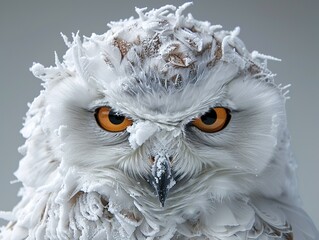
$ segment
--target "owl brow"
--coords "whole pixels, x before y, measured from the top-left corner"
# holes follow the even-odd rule
[[[111,107],[110,103],[108,101],[100,100],[97,100],[93,101],[93,102],[89,104],[88,109],[90,111],[94,112],[97,108],[105,106]]]
[[[87,110],[90,112],[94,113],[96,112],[98,108],[103,107],[107,107],[112,108],[109,103],[105,102],[104,102],[98,101],[100,102],[95,102],[89,105]]]

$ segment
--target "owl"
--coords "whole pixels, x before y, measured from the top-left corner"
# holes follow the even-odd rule
[[[110,23],[107,33],[81,38],[78,33],[72,35],[73,41],[62,35],[68,48],[61,62],[56,55],[55,66],[45,67],[36,62],[31,68],[32,73],[43,81],[44,89],[29,107],[22,133],[27,142],[18,150],[23,156],[15,175],[23,185],[19,194],[22,199],[11,212],[2,212],[1,216],[9,221],[8,225],[1,228],[0,239],[7,240],[79,239],[84,240],[152,239],[235,240],[243,239],[278,240],[319,240],[319,234],[311,220],[301,207],[295,176],[296,164],[291,153],[285,112],[286,88],[274,82],[274,75],[267,67],[267,61],[277,59],[254,51],[250,53],[238,36],[240,28],[225,32],[221,26],[194,19],[191,14],[184,15],[185,9],[192,3],[186,3],[179,7],[168,5],[150,11],[136,7],[137,17]]]

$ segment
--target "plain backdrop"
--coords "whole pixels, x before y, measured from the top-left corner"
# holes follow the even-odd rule
[[[319,0],[266,0],[262,1],[250,0],[195,0],[193,6],[186,10],[191,12],[195,18],[223,25],[224,29],[231,30],[237,26],[241,26],[241,33],[239,37],[244,41],[249,50],[257,50],[261,53],[268,54],[282,59],[282,62],[270,62],[269,67],[273,72],[277,73],[276,82],[284,85],[291,83],[290,94],[291,99],[287,103],[288,124],[291,133],[293,149],[299,165],[298,171],[300,192],[304,203],[304,207],[313,219],[316,225],[319,226],[319,178],[318,174],[319,162],[319,146],[318,142],[319,130],[318,124],[319,114],[319,70],[318,58],[319,54],[319,30],[318,26],[319,18]],[[29,69],[33,62],[39,62],[46,66],[54,65],[54,50],[62,58],[66,48],[60,35],[60,31],[70,37],[72,32],[80,30],[80,34],[89,36],[93,33],[101,34],[108,30],[106,23],[135,15],[134,6],[153,8],[166,4],[181,5],[184,1],[141,0],[137,1],[120,0],[116,1],[98,0],[57,0],[53,1],[35,0],[1,0],[0,7],[0,122],[1,129],[0,136],[1,159],[0,164],[0,210],[10,210],[19,201],[17,194],[20,184],[10,184],[10,181],[15,180],[13,173],[17,168],[21,157],[17,151],[18,146],[22,145],[24,141],[20,133],[28,102],[38,95],[41,89],[41,82],[32,76]],[[0,225],[5,222],[1,220]]]

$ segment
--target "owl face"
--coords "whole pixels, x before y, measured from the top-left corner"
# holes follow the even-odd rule
[[[249,54],[234,32],[218,32],[210,26],[206,27],[200,23],[192,23],[188,17],[165,16],[150,12],[144,18],[132,19],[112,25],[110,30],[102,36],[94,35],[82,42],[77,35],[65,56],[65,60],[57,73],[55,81],[47,81],[44,92],[46,108],[42,124],[51,141],[52,151],[61,160],[66,169],[75,167],[89,174],[104,171],[116,171],[152,190],[163,206],[169,195],[174,196],[174,192],[181,186],[193,184],[205,174],[210,182],[208,186],[216,195],[223,196],[251,191],[256,179],[270,164],[276,147],[281,122],[284,122],[284,98],[279,88],[273,83],[271,73]],[[32,68],[35,75],[39,74],[41,68],[37,65]],[[153,24],[144,24],[150,20]]]
[[[99,86],[90,86],[77,77],[64,80],[53,87],[48,99],[50,108],[44,120],[53,134],[60,128],[61,143],[57,152],[64,160],[68,167],[76,166],[83,169],[90,169],[91,174],[96,170],[114,168],[138,182],[144,181],[156,190],[163,205],[169,188],[177,188],[179,181],[183,183],[189,179],[195,179],[202,174],[209,172],[213,175],[220,175],[214,183],[218,191],[233,193],[239,191],[248,191],[250,182],[267,167],[275,150],[279,124],[283,116],[282,96],[272,84],[254,79],[246,79],[242,76],[236,77],[232,76],[222,81],[214,80],[214,72],[208,73],[203,78],[194,83],[190,83],[178,89],[164,89],[160,92],[142,92],[135,96],[120,84],[112,87],[112,94],[101,92]],[[242,183],[242,187],[238,188],[238,182]],[[128,82],[137,80],[131,78]],[[223,184],[228,185],[225,190]]]

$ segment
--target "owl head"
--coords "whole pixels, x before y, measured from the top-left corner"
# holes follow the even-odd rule
[[[175,193],[191,188],[204,192],[211,191],[219,198],[256,191],[271,181],[278,181],[278,187],[272,187],[270,194],[280,192],[282,179],[274,174],[280,168],[274,157],[278,153],[285,127],[284,95],[281,87],[274,83],[273,75],[267,68],[266,61],[273,58],[255,52],[250,53],[238,37],[239,27],[232,31],[221,30],[221,26],[196,20],[190,15],[184,16],[183,11],[191,4],[187,3],[176,9],[170,5],[147,12],[143,9],[136,9],[138,17],[110,23],[110,28],[105,34],[82,38],[74,33],[72,43],[63,35],[68,49],[61,63],[56,56],[56,66],[45,68],[40,64],[34,64],[31,70],[35,76],[43,80],[44,89],[31,105],[22,134],[27,138],[26,144],[19,150],[25,155],[16,174],[26,185],[38,188],[44,185],[52,185],[52,189],[60,187],[57,179],[66,178],[71,173],[80,172],[82,176],[89,176],[97,182],[111,177],[128,189],[142,190],[152,202],[173,204]]]

